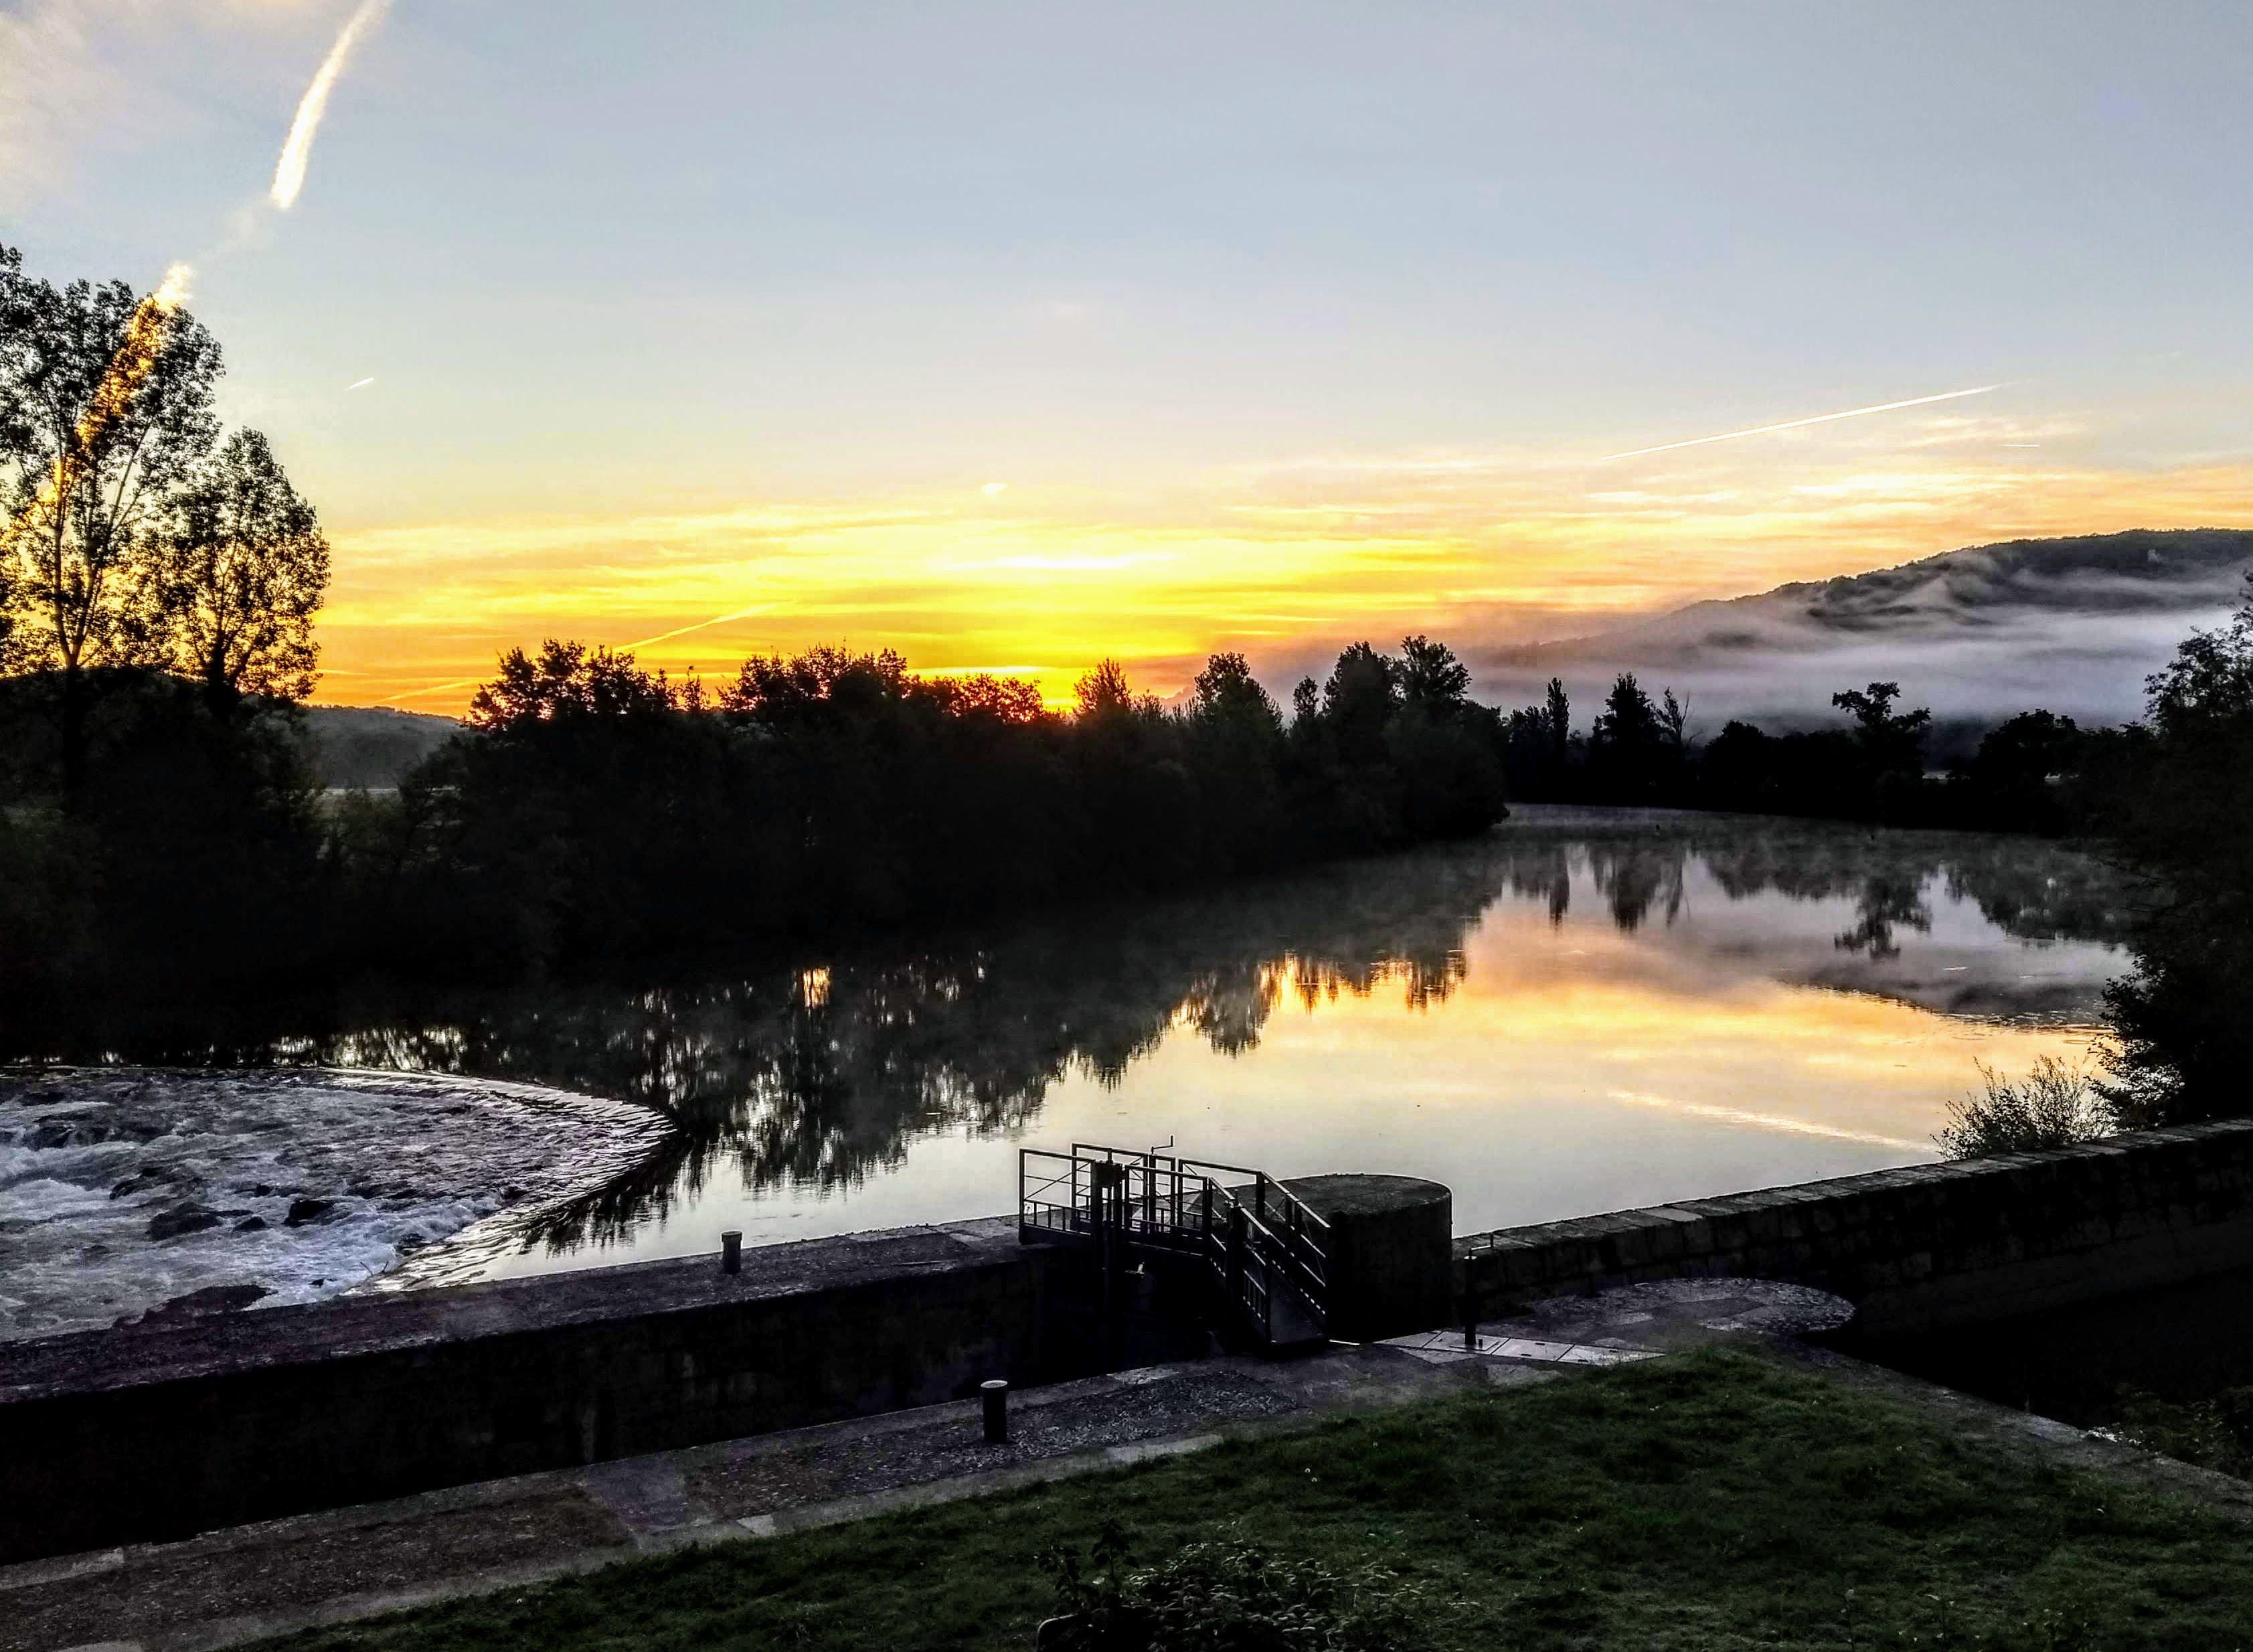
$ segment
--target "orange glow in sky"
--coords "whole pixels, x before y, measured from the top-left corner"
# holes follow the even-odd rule
[[[1765,452],[1605,464],[1462,454],[1323,457],[1217,474],[1165,498],[1108,498],[1018,482],[999,495],[971,484],[951,494],[633,515],[477,520],[337,532],[336,583],[323,624],[325,700],[457,713],[500,650],[559,635],[632,648],[645,665],[728,675],[745,655],[834,642],[897,648],[923,673],[992,672],[1035,678],[1053,702],[1099,658],[1122,659],[1139,688],[1172,693],[1211,651],[1231,648],[1295,673],[1343,642],[1427,631],[1461,647],[1574,635],[1685,602],[1884,566],[1972,542],[2150,526],[2253,525],[2253,476],[2235,464],[2139,472],[2003,448],[2018,425],[1947,418],[1886,444],[1800,440]]]
[[[183,254],[199,268],[197,313],[227,351],[220,412],[269,436],[335,547],[319,697],[456,713],[501,652],[555,636],[635,647],[648,665],[725,674],[752,651],[891,645],[920,671],[1022,673],[1057,700],[1100,657],[1163,694],[1219,648],[1286,683],[1347,642],[1426,631],[1468,652],[2013,537],[2253,523],[2253,337],[2243,326],[2253,111],[2239,83],[2253,12],[2212,7],[2164,30],[2119,7],[2048,29],[2034,8],[1791,8],[1734,17],[1701,7],[1298,9],[1284,29],[1260,6],[1065,7],[985,0],[960,8],[390,6],[386,0],[22,0],[0,14],[0,227],[41,277],[152,280]]]

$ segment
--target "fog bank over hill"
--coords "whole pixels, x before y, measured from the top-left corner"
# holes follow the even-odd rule
[[[1872,680],[1900,681],[1907,704],[1929,706],[1942,721],[1988,721],[2037,706],[2093,724],[2117,723],[2141,714],[2145,676],[2161,666],[2191,628],[2220,624],[2233,606],[2253,553],[2253,530],[2194,529],[2012,541],[1951,551],[1898,567],[1823,582],[1794,583],[1739,599],[1700,603],[1649,621],[1588,637],[1475,654],[1479,697],[1508,707],[1535,702],[1551,675],[1564,679],[1583,723],[1617,672],[1634,671],[1652,694],[1670,686],[1691,702],[1694,732],[1709,737],[1733,716],[1776,728],[1828,721],[1831,693]]]

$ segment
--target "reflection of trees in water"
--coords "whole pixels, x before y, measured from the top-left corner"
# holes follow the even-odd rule
[[[623,1233],[728,1168],[750,1186],[838,1187],[900,1162],[917,1137],[941,1129],[990,1133],[1029,1124],[1051,1084],[1072,1071],[1113,1084],[1175,1028],[1188,1028],[1224,1054],[1251,1051],[1278,1007],[1397,990],[1412,1007],[1444,1001],[1465,977],[1467,931],[1503,892],[1545,902],[1554,922],[1567,911],[1574,868],[1583,868],[1622,931],[1679,917],[1693,859],[1735,900],[1767,893],[1854,902],[1857,918],[1835,944],[1878,959],[1896,955],[1896,931],[1931,926],[1925,891],[1937,881],[2019,937],[2113,938],[2103,868],[2048,844],[1738,824],[1639,834],[1504,835],[1482,844],[1349,866],[1260,889],[1021,930],[973,949],[898,962],[834,961],[825,972],[777,971],[771,979],[643,992],[624,1005],[596,993],[576,1015],[557,1016],[550,993],[507,1038],[470,1032],[457,1058],[492,1070],[638,1098],[665,1109],[682,1127],[659,1158],[566,1212],[542,1236],[559,1244]]]
[[[1398,989],[1413,1008],[1444,1000],[1464,978],[1466,931],[1503,889],[1504,869],[1478,848],[1338,868],[1318,877],[1125,914],[1093,912],[910,958],[834,958],[819,970],[782,965],[718,981],[634,988],[548,987],[453,1001],[426,1020],[396,1015],[297,1049],[297,1059],[478,1073],[631,1099],[660,1111],[678,1126],[660,1151],[625,1176],[528,1223],[527,1240],[559,1248],[625,1237],[720,1175],[736,1175],[746,1187],[847,1187],[903,1161],[915,1139],[942,1130],[988,1135],[1028,1125],[1053,1083],[1075,1072],[1111,1085],[1176,1027],[1188,1027],[1224,1054],[1255,1049],[1269,1017],[1290,998],[1305,1005]]]
[[[256,1058],[433,1070],[534,1082],[645,1104],[679,1126],[648,1162],[541,1221],[527,1239],[562,1247],[626,1236],[719,1177],[751,1187],[842,1188],[902,1161],[916,1139],[941,1130],[993,1134],[1028,1125],[1053,1083],[1075,1072],[1109,1084],[1179,1027],[1228,1055],[1252,1050],[1278,1008],[1397,990],[1413,1008],[1444,1001],[1464,979],[1468,931],[1504,893],[1545,903],[1553,923],[1568,912],[1575,869],[1589,878],[1622,931],[1679,917],[1693,859],[1730,898],[1852,899],[1858,916],[1838,945],[1886,958],[1899,928],[1929,925],[1922,893],[1937,879],[2008,933],[2026,938],[2119,939],[2126,909],[2103,867],[2054,846],[2012,840],[1695,819],[1655,830],[1510,829],[1486,841],[1332,867],[1276,883],[1163,903],[1139,912],[1086,910],[953,945],[743,968],[716,979],[629,986],[586,985],[429,994],[324,1011],[314,1020],[249,1005],[227,1031],[106,1026],[84,1030],[84,1047],[144,1061],[236,1065]]]
[[[1854,895],[1857,904],[1856,923],[1836,938],[1834,944],[1842,950],[1863,952],[1873,960],[1897,957],[1901,950],[1894,940],[1894,928],[1901,924],[1923,934],[1931,929],[1931,913],[1922,896],[1925,878],[1922,874],[1877,873],[1866,879]]]
[[[1537,898],[1545,901],[1552,927],[1560,926],[1570,908],[1574,846],[1559,838],[1534,839],[1514,841],[1505,839],[1503,854],[1509,866],[1508,881],[1511,893],[1522,898]]]
[[[1616,927],[1631,935],[1646,919],[1655,904],[1664,903],[1664,921],[1670,924],[1679,916],[1684,902],[1685,875],[1689,856],[1679,845],[1668,848],[1639,843],[1623,846],[1591,845],[1587,854],[1592,878],[1604,896]]]
[[[1587,822],[1514,837],[1507,827],[1496,844],[1513,896],[1545,900],[1553,924],[1569,911],[1573,871],[1583,868],[1622,931],[1632,933],[1656,914],[1670,924],[1681,914],[1689,866],[1696,860],[1732,901],[1773,893],[1796,900],[1852,899],[1857,909],[1855,923],[1835,938],[1838,947],[1878,958],[1897,956],[1896,929],[1929,932],[1933,917],[1925,893],[1936,881],[1952,901],[1970,901],[1994,926],[2019,939],[2126,943],[2135,893],[2117,871],[2087,854],[2058,844],[2021,838],[1884,830],[1782,821],[1708,823],[1693,818],[1657,826],[1643,824],[1611,833]]]

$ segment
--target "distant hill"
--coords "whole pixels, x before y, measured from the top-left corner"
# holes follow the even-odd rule
[[[316,769],[324,786],[378,789],[395,786],[405,773],[450,735],[460,732],[461,725],[452,719],[378,708],[310,706],[303,708],[306,728],[314,744]]]
[[[2037,706],[2103,724],[2140,714],[2145,676],[2160,666],[2192,627],[2216,624],[2233,605],[2253,556],[2253,530],[2192,529],[2005,542],[1952,551],[1860,575],[1783,585],[1756,596],[1696,603],[1655,619],[1582,638],[1477,655],[1481,696],[1510,706],[1535,701],[1550,675],[1565,679],[1582,724],[1618,671],[1634,671],[1653,694],[1669,685],[1691,700],[1696,721],[1708,735],[1733,715],[1778,725],[1828,720],[1831,693],[1872,680],[1900,680],[1908,703],[1929,706],[1943,721],[1985,721]]]

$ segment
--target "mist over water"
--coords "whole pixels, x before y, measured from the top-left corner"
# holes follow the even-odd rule
[[[2040,840],[1682,813],[1527,806],[1489,838],[1124,911],[1090,910],[947,942],[753,964],[669,981],[543,986],[253,1014],[228,1033],[120,1023],[83,1028],[45,1054],[128,1063],[345,1068],[502,1080],[637,1104],[667,1126],[652,1150],[565,1193],[475,1216],[360,1288],[394,1289],[715,1250],[726,1228],[754,1244],[1007,1212],[1014,1203],[1016,1149],[1092,1140],[1139,1149],[1171,1140],[1182,1153],[1294,1175],[1358,1169],[1428,1175],[1454,1188],[1458,1232],[1926,1161],[1946,1105],[1977,1085],[1975,1061],[2018,1073],[2040,1055],[2086,1056],[2108,979],[2124,971],[2128,890],[2089,856]]]
[[[507,1077],[645,1103],[677,1126],[666,1146],[632,1173],[535,1219],[507,1214],[414,1258],[399,1284],[703,1251],[734,1227],[753,1243],[1006,1211],[1014,1199],[1015,1149],[1092,1139],[1140,1148],[1171,1138],[1184,1150],[1290,1175],[1360,1168],[1431,1175],[1454,1187],[1459,1231],[1926,1160],[1945,1104],[1977,1085],[1974,1059],[2015,1071],[2040,1054],[2085,1055],[2107,979],[2120,972],[2124,894],[2101,865],[2039,841],[1673,814],[1528,808],[1491,839],[1122,914],[1083,914],[931,951],[835,958],[626,993],[594,987],[494,996],[439,1021],[378,1020],[302,1047],[300,1059]]]

